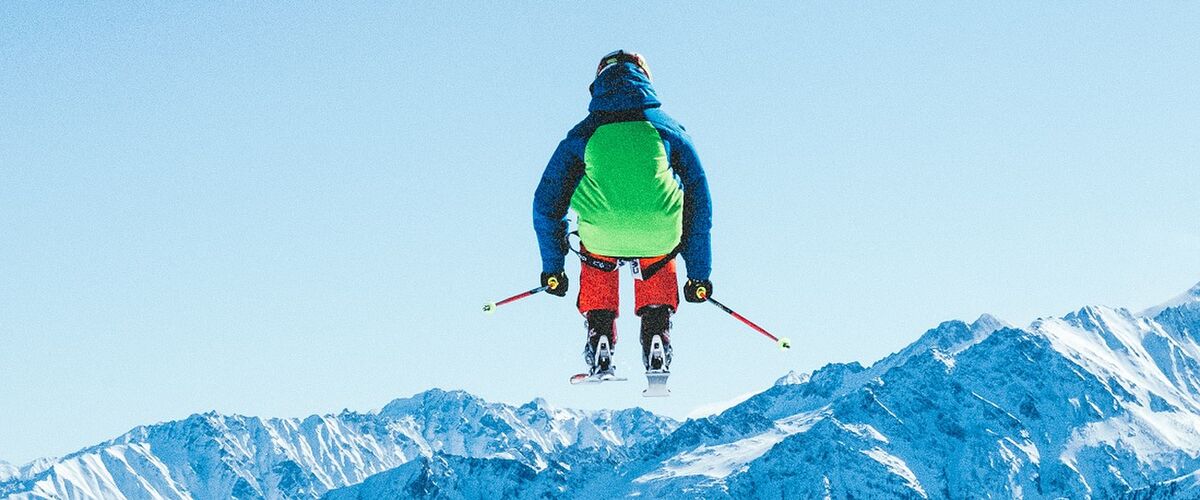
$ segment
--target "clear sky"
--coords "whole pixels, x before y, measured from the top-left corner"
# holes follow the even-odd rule
[[[0,2],[0,459],[16,462],[65,453],[115,436],[138,424],[177,419],[204,410],[276,417],[379,408],[389,400],[435,387],[467,390],[491,400],[520,403],[541,395],[557,405],[585,408],[642,406],[674,417],[766,387],[789,370],[808,371],[834,361],[874,362],[942,321],[992,313],[1017,325],[1094,303],[1140,309],[1172,297],[1200,280],[1200,6],[1193,2],[921,2],[787,2],[748,4],[739,2],[492,2],[467,7],[461,2],[330,3],[202,2],[71,5],[60,2]],[[716,297],[795,343],[787,354],[709,305],[684,305],[675,320],[673,398],[643,401],[636,346],[627,339],[618,346],[618,364],[632,381],[600,387],[569,387],[567,377],[581,369],[582,321],[569,298],[533,297],[485,317],[481,304],[536,286],[540,266],[530,219],[532,193],[554,146],[585,113],[588,85],[600,55],[621,47],[646,55],[665,109],[688,127],[706,167],[714,201],[713,260]],[[638,324],[626,308],[617,329],[631,340]]]

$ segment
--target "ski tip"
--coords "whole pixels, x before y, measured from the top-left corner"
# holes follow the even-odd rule
[[[786,338],[780,338],[777,343],[781,350],[786,350],[790,349],[791,345],[790,339]]]
[[[494,303],[485,304],[482,309],[485,314],[491,314],[495,312],[496,307],[497,307],[495,303],[493,302]]]

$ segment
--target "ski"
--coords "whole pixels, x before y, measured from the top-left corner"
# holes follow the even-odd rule
[[[666,385],[670,372],[666,371],[652,371],[646,371],[648,387],[643,390],[643,397],[665,397],[670,396],[670,391]]]
[[[592,375],[585,373],[580,373],[570,377],[570,383],[573,385],[586,384],[597,384],[605,382],[627,381],[627,378],[618,376],[613,373],[599,373]]]

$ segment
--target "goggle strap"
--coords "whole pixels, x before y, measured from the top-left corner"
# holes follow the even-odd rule
[[[606,56],[602,59],[596,74],[599,75],[611,67],[624,62],[629,62],[635,64],[647,77],[653,79],[643,57],[638,54],[632,54],[621,51],[617,51]]]

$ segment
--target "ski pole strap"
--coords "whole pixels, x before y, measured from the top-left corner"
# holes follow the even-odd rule
[[[620,266],[620,261],[630,259],[619,258],[614,262],[601,259],[589,253],[582,249],[582,243],[579,250],[570,245],[569,236],[573,235],[579,237],[578,231],[573,231],[568,234],[568,249],[577,255],[583,264],[607,272],[615,271]],[[652,264],[641,269],[642,280],[650,279],[653,275],[674,259],[682,251],[682,242],[672,250],[672,251],[662,258]]]

